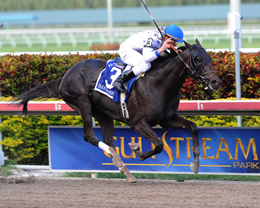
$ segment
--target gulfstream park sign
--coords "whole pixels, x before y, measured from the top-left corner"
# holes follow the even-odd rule
[[[260,173],[259,155],[260,147],[260,128],[200,128],[199,133],[200,147],[201,151],[200,156],[200,167],[199,172],[210,173]],[[193,161],[192,144],[192,140],[190,131],[182,129],[168,129],[156,128],[155,131],[164,144],[164,148],[163,152],[144,161],[140,161],[135,154],[131,150],[128,145],[129,141],[139,143],[141,151],[145,152],[150,150],[155,147],[147,140],[128,128],[115,128],[114,139],[116,150],[129,170],[133,172],[164,172],[187,173],[191,172],[189,165]],[[50,164],[52,170],[85,171],[119,171],[113,165],[111,158],[99,149],[85,142],[83,138],[83,127],[49,127],[49,142]],[[101,128],[95,128],[95,132],[97,137],[102,140]]]

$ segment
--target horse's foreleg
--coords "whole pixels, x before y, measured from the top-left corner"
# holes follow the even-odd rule
[[[190,130],[192,134],[193,142],[193,150],[194,160],[190,165],[191,170],[196,174],[198,173],[199,169],[199,158],[200,152],[198,134],[198,129],[197,125],[193,122],[187,120],[175,114],[175,115],[170,121],[166,121],[162,124],[160,125],[164,128],[186,128]]]
[[[192,133],[193,143],[193,150],[194,160],[195,161],[191,162],[190,167],[192,171],[196,174],[198,173],[199,169],[199,160],[200,150],[199,145],[198,132],[198,128],[196,124],[192,122],[190,122],[189,126],[189,130],[190,129]]]
[[[112,156],[113,162],[114,165],[119,168],[120,172],[126,176],[127,182],[132,183],[133,183],[137,182],[136,178],[132,175],[125,165],[122,161],[120,157],[113,148],[100,141],[98,145],[99,147],[100,148],[105,151]]]
[[[106,143],[103,142],[98,140],[93,129],[92,117],[91,104],[88,99],[85,98],[85,102],[81,102],[80,108],[78,108],[83,121],[84,131],[84,139],[91,144],[98,147],[103,150],[108,154],[112,156],[113,162],[114,165],[119,168],[120,172],[126,175],[127,179],[127,182],[132,182],[130,183],[136,182],[136,180],[134,176],[130,173],[123,163],[120,157],[115,151],[113,147],[114,147],[113,138],[113,126],[111,130],[111,124],[113,124],[113,119],[107,119],[109,118],[104,115],[103,119],[101,119],[103,115],[101,115],[96,112],[95,111],[95,116],[100,123],[102,132],[103,137],[104,135],[104,140]],[[108,143],[109,145],[105,144]]]
[[[114,143],[113,139],[114,127],[113,119],[99,112],[96,112],[94,113],[95,117],[99,123],[101,128],[103,140],[105,142],[99,141],[98,146],[100,148],[112,156],[113,162],[114,165],[119,168],[120,172],[126,176],[127,182],[133,183],[137,182],[136,178],[133,176],[127,168],[122,161],[122,160],[118,154],[116,152],[114,148]]]

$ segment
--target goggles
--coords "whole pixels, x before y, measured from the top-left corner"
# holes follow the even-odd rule
[[[166,36],[171,39],[171,44],[172,42],[173,46],[177,46],[178,42],[171,38],[172,37]]]

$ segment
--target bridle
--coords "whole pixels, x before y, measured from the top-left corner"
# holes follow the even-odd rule
[[[174,44],[170,44],[172,49],[173,49],[178,56],[179,58],[189,70],[192,76],[194,76],[194,78],[198,80],[200,83],[204,83],[207,79],[206,80],[204,76],[207,74],[213,73],[217,74],[216,73],[215,71],[205,72],[204,73],[200,75],[194,68],[191,56],[191,53],[189,57],[189,59],[190,65],[182,59],[182,58],[179,54],[178,52],[173,45]]]

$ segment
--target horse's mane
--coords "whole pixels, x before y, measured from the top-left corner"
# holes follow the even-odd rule
[[[162,67],[166,65],[164,64],[166,64],[171,60],[177,56],[176,52],[171,49],[170,48],[170,52],[166,51],[161,54],[156,60],[152,62],[152,66],[156,66],[156,65],[161,68]],[[182,46],[177,49],[182,51],[182,52],[188,48],[184,46]]]

